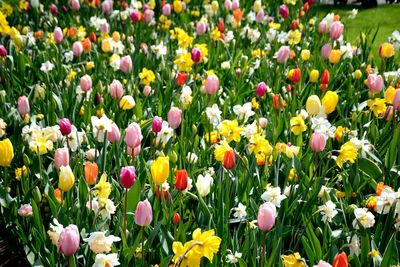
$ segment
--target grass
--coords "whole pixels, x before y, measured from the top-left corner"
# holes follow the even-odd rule
[[[372,47],[373,55],[375,58],[378,54],[378,49],[380,44],[386,41],[388,36],[392,34],[393,31],[398,30],[400,31],[400,5],[381,5],[376,8],[363,9],[359,6],[353,5],[336,6],[332,5],[320,5],[318,8],[318,16],[323,17],[328,13],[333,12],[340,15],[341,19],[345,24],[345,28],[344,33],[347,40],[353,44],[361,32],[366,32],[371,29],[370,40],[371,40],[379,26],[378,32]],[[349,11],[354,8],[358,9],[358,13],[355,19],[348,19]]]

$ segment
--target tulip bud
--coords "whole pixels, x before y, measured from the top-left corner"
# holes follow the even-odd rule
[[[327,33],[328,32],[328,28],[327,24],[328,24],[326,20],[324,19],[322,20],[321,20],[318,26],[318,31],[320,34],[325,33]]]
[[[217,76],[213,74],[214,75],[209,75],[206,80],[204,86],[204,91],[209,94],[214,94],[218,91],[219,85],[219,80]]]
[[[143,138],[140,126],[136,123],[131,123],[126,130],[125,138],[125,142],[127,146],[132,148],[136,147],[140,145]]]
[[[60,27],[56,27],[54,30],[53,37],[54,35],[54,41],[55,39],[56,43],[61,43],[63,39],[63,33],[61,28]]]
[[[263,129],[267,126],[268,122],[268,119],[263,117],[262,117],[260,118],[259,118],[258,122],[260,127]]]
[[[136,176],[135,172],[135,168],[132,166],[129,166],[121,168],[120,175],[120,182],[122,186],[123,187],[127,189],[131,188],[134,184]]]
[[[82,76],[80,79],[80,86],[82,91],[87,92],[91,90],[92,88],[92,80],[90,76],[86,74],[87,75]]]
[[[60,253],[66,256],[71,256],[75,253],[79,246],[80,242],[80,237],[78,229],[76,225],[70,224],[70,225],[63,229],[60,234],[59,239],[59,249]]]
[[[263,231],[267,231],[271,230],[275,223],[276,211],[276,207],[270,202],[266,202],[260,206],[258,211],[257,222],[258,228]]]
[[[323,46],[322,45],[321,52],[321,57],[324,59],[329,59],[330,54],[332,50],[332,48],[330,44],[328,43],[326,44]]]
[[[121,82],[117,80],[113,80],[113,81],[110,86],[110,94],[113,99],[119,99],[123,96],[124,92],[124,90],[123,86]]]
[[[38,204],[40,203],[42,199],[42,195],[38,186],[35,186],[35,187],[33,191],[33,198],[37,205]]]
[[[256,95],[259,97],[263,97],[267,91],[267,86],[264,82],[260,82],[257,86],[256,91]]]
[[[71,8],[75,11],[79,11],[80,7],[80,5],[79,0],[72,0],[71,3]]]
[[[98,165],[94,162],[85,162],[84,165],[84,173],[86,181],[88,185],[94,185],[96,182],[98,174]]]
[[[344,27],[344,26],[340,21],[336,21],[332,23],[330,27],[330,38],[333,40],[335,40],[339,39],[342,34]]]
[[[291,23],[291,30],[293,30],[293,31],[297,29],[299,25],[299,21],[296,19],[297,20],[293,20]]]
[[[276,58],[278,62],[282,64],[286,62],[289,59],[290,55],[290,50],[289,46],[281,46],[278,51],[275,55]]]
[[[345,252],[342,252],[336,255],[332,264],[332,266],[339,267],[348,267],[348,260],[347,256]]]
[[[173,216],[173,217],[172,221],[174,225],[178,225],[180,222],[180,217],[179,213],[175,212]]]
[[[378,93],[382,91],[384,85],[383,83],[383,79],[381,75],[373,74],[369,74],[368,77],[368,81],[367,83],[370,93],[374,94]]]
[[[168,113],[168,122],[171,127],[171,128],[176,129],[180,126],[182,118],[182,110],[176,107],[171,107],[170,111]]]
[[[316,95],[311,95],[313,96],[309,96],[306,102],[306,110],[309,115],[318,115],[321,109],[321,102],[318,96]]]
[[[25,96],[21,96],[18,98],[17,105],[17,110],[20,116],[22,117],[30,112],[30,107],[28,98]]]
[[[72,170],[69,165],[67,166],[60,166],[59,183],[59,187],[62,191],[67,192],[73,187],[75,180],[74,174],[73,174]]]
[[[60,131],[63,136],[66,136],[70,134],[72,130],[72,127],[70,122],[69,119],[65,118],[59,120],[58,124],[60,128]]]
[[[102,11],[105,13],[110,13],[112,11],[113,7],[113,1],[111,0],[107,0],[103,2],[102,5]]]
[[[0,57],[6,58],[5,57],[7,56],[7,52],[6,48],[2,45],[0,45]]]
[[[134,23],[138,22],[140,18],[140,14],[139,10],[135,9],[134,9],[130,15],[130,17],[133,23]]]
[[[130,72],[131,72],[132,68],[132,60],[130,56],[131,55],[129,55],[122,57],[120,60],[120,70],[126,74]]]
[[[185,84],[187,77],[186,73],[182,72],[179,72],[177,75],[176,80],[176,84],[179,86],[183,86]]]
[[[152,125],[152,131],[155,133],[157,133],[161,131],[162,127],[162,125],[163,121],[161,117],[156,116],[153,118]]]
[[[198,23],[197,21],[196,27],[196,31],[197,35],[201,36],[202,35],[207,31],[208,26],[205,22],[201,21],[199,21]]]
[[[186,170],[177,170],[175,176],[175,188],[178,190],[183,191],[187,189],[188,183],[188,174]]]
[[[230,170],[235,166],[235,154],[233,150],[227,150],[224,155],[223,162],[223,166],[224,164],[225,169]]]
[[[77,57],[81,55],[83,52],[83,47],[81,42],[77,41],[73,43],[72,52],[73,50],[73,56]]]
[[[394,110],[400,110],[400,89],[397,89],[393,99],[393,106]]]
[[[362,77],[362,73],[358,68],[356,71],[355,69],[354,76],[355,79],[360,79]]]
[[[274,108],[277,109],[284,108],[282,107],[286,106],[285,100],[284,100],[280,94],[277,94],[273,96],[272,100]]]
[[[279,14],[285,19],[287,19],[289,16],[289,11],[288,7],[284,4],[280,6],[279,9]]]
[[[56,5],[55,4],[51,4],[50,7],[50,11],[52,15],[56,15],[58,13],[58,9]]]
[[[171,5],[167,3],[168,4],[165,4],[162,8],[162,12],[164,16],[168,17],[171,13]]]
[[[137,205],[137,207],[135,213],[135,223],[140,226],[147,226],[151,224],[152,220],[152,208],[150,204],[147,199],[143,201],[140,201]]]
[[[218,28],[219,32],[223,33],[224,31],[224,23],[223,19],[220,18],[218,24]]]
[[[193,62],[198,63],[201,59],[202,53],[201,55],[201,50],[197,48],[193,48],[191,52],[191,57],[193,61]]]
[[[316,83],[318,81],[319,75],[319,71],[315,69],[313,69],[312,71],[311,69],[310,76],[310,82],[312,83]]]
[[[329,83],[330,79],[330,75],[328,69],[324,69],[323,73],[321,77],[321,85],[325,85],[323,84],[327,85]]]
[[[67,147],[63,147],[65,148],[60,148],[56,149],[54,159],[54,166],[57,170],[62,166],[68,166],[69,164],[69,151]]]
[[[120,139],[121,135],[118,126],[114,123],[112,123],[111,127],[111,131],[107,133],[107,137],[109,142],[112,143],[117,143]]]
[[[301,70],[298,68],[294,69],[291,69],[288,74],[289,79],[294,83],[300,82],[301,78]]]
[[[326,139],[325,135],[319,132],[314,132],[311,136],[310,140],[310,144],[311,148],[314,152],[322,152],[324,149],[326,145]]]

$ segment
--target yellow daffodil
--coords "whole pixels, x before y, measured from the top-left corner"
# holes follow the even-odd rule
[[[15,171],[15,177],[18,181],[19,180],[23,177],[27,177],[28,173],[28,170],[26,166],[24,164],[24,166],[20,168],[16,168]]]
[[[143,68],[142,72],[140,73],[139,74],[139,78],[141,79],[141,83],[145,85],[150,85],[151,82],[155,79],[155,75],[154,75],[153,71],[146,69],[148,68]]]
[[[192,236],[193,238],[193,242],[197,242],[201,243],[193,248],[194,252],[207,258],[211,261],[212,263],[214,254],[218,252],[221,241],[220,237],[213,235],[215,234],[214,230],[209,230],[202,233],[200,228],[198,228],[193,232]]]
[[[350,130],[346,127],[340,126],[338,126],[335,131],[334,135],[336,140],[339,141],[341,141],[344,133],[348,132]]]
[[[193,267],[200,266],[201,256],[197,254],[195,250],[193,250],[194,246],[198,245],[191,242],[186,242],[184,246],[181,242],[174,241],[172,247],[174,253],[173,262],[177,264],[179,261],[180,263],[179,267],[180,266],[185,267],[185,266],[189,267]]]
[[[179,71],[188,72],[190,72],[192,66],[194,62],[193,61],[191,57],[191,54],[187,52],[186,52],[179,54],[179,56],[174,60],[174,64],[177,66]]]
[[[307,266],[304,261],[304,260],[301,259],[301,255],[297,252],[289,255],[281,255],[284,267],[305,267]]]
[[[356,158],[357,158],[357,150],[354,144],[350,141],[347,142],[341,146],[341,148],[339,152],[339,155],[336,160],[337,165],[341,168],[343,164],[344,163],[348,161],[351,163],[354,163]]]
[[[377,117],[382,114],[382,113],[386,111],[386,108],[385,99],[375,98],[377,99],[369,100],[367,102],[368,106],[370,109],[374,114]]]
[[[224,160],[224,156],[226,151],[230,151],[233,150],[229,145],[227,141],[226,140],[222,140],[220,144],[216,145],[214,152],[215,159],[218,161],[223,162]]]
[[[241,138],[241,133],[243,130],[243,128],[239,127],[238,122],[237,120],[229,121],[231,120],[225,120],[221,122],[220,127],[219,125],[220,134],[226,138],[228,142],[231,142],[232,140],[236,142],[239,142]]]
[[[108,181],[107,183],[107,178],[105,173],[103,173],[99,181],[95,187],[94,188],[93,192],[95,196],[98,196],[99,200],[99,202],[103,203],[107,203],[106,202],[108,198],[111,193],[112,188],[110,183]]]
[[[307,127],[305,124],[304,119],[299,115],[295,117],[292,117],[290,121],[291,130],[295,135],[299,135],[303,132],[306,131]]]
[[[250,141],[249,149],[250,153],[254,153],[255,155],[259,154],[263,154],[264,157],[267,157],[271,155],[273,149],[268,140],[264,139],[266,138],[258,133],[256,134],[254,134]]]

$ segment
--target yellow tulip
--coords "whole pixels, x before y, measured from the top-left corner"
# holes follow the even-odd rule
[[[362,73],[361,70],[357,69],[354,73],[354,78],[356,79],[360,79],[362,77]]]
[[[120,108],[124,110],[128,110],[133,108],[135,105],[135,101],[132,96],[128,95],[124,95],[126,96],[123,96],[119,103]]]
[[[384,94],[386,103],[391,104],[393,103],[393,100],[397,90],[394,87],[390,86],[386,89],[386,90]]]
[[[329,57],[329,62],[333,64],[336,64],[340,61],[341,57],[341,51],[337,49],[333,49],[330,54]]]
[[[102,51],[106,53],[111,51],[111,47],[112,47],[111,43],[111,39],[109,38],[105,39],[103,39],[102,42],[101,46],[102,50]]]
[[[316,95],[312,95],[310,96],[309,96],[306,102],[306,110],[309,115],[318,115],[320,111],[321,107],[321,102],[318,96]]]
[[[13,146],[9,139],[7,138],[1,141],[0,142],[0,166],[5,167],[9,167],[14,156],[14,153]]]
[[[324,111],[327,115],[328,114],[332,113],[335,109],[338,103],[339,98],[337,93],[333,91],[327,91],[323,98],[322,99],[322,104],[324,107]]]
[[[182,10],[183,10],[181,1],[175,0],[173,3],[173,9],[177,14],[178,12],[178,14],[182,12]]]
[[[159,156],[156,160],[152,162],[150,169],[152,178],[154,182],[156,185],[160,185],[164,183],[167,180],[169,176],[169,157],[165,157]]]
[[[379,50],[379,56],[382,58],[389,58],[393,56],[394,54],[394,46],[392,44],[388,43],[384,43],[380,45]]]
[[[319,75],[319,71],[315,69],[313,69],[312,71],[311,69],[310,76],[310,82],[313,83],[317,83],[318,81]]]
[[[310,51],[311,50],[305,49],[301,51],[301,59],[304,61],[306,61],[310,59]]]
[[[63,192],[67,192],[73,187],[75,180],[75,179],[74,175],[70,166],[69,165],[67,166],[62,166],[60,167],[59,182],[59,187]]]

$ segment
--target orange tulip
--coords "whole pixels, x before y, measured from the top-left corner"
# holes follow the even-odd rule
[[[232,169],[235,165],[235,154],[233,150],[227,150],[224,155],[224,160],[223,164],[226,169],[228,170]]]
[[[87,38],[81,41],[81,42],[83,49],[85,53],[89,53],[91,49],[91,42],[89,38]]]
[[[62,199],[61,190],[59,188],[55,188],[57,189],[54,189],[54,193],[55,197],[59,203],[60,201],[61,203]]]
[[[84,165],[84,171],[86,180],[88,184],[88,185],[92,185],[96,183],[97,178],[98,174],[98,165],[95,163],[89,162],[85,162]]]

